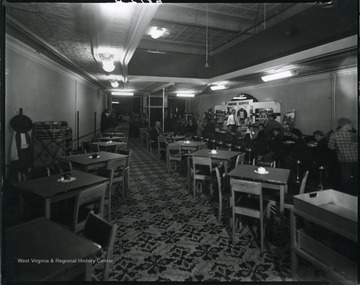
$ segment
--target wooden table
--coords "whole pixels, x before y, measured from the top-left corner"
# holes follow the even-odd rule
[[[107,137],[97,137],[96,139],[103,141],[117,141],[122,140],[126,137],[112,136],[111,137],[109,136]]]
[[[209,149],[202,149],[200,150],[199,150],[189,154],[187,160],[187,164],[188,188],[190,192],[191,190],[191,177],[190,162],[190,158],[193,157],[210,157],[212,161],[214,160],[217,162],[223,162],[224,164],[224,168],[226,175],[228,172],[228,165],[231,160],[236,158],[238,155],[242,153],[238,152],[221,150],[217,150],[217,154],[212,154]]]
[[[95,142],[91,144],[97,145],[102,148],[103,148],[107,149],[115,146],[117,150],[118,149],[124,147],[126,147],[127,143],[125,142],[120,142],[109,141],[105,142]]]
[[[186,141],[181,140],[173,142],[172,142],[167,145],[180,145],[182,150],[187,150],[185,151],[192,150],[197,150],[198,147],[205,144],[204,142],[198,141]]]
[[[76,178],[76,180],[69,182],[57,182],[61,178],[61,174],[54,175],[26,181],[14,185],[19,191],[31,193],[41,197],[44,201],[45,209],[45,217],[49,219],[51,218],[51,203],[69,198],[77,195],[81,191],[86,188],[107,182],[108,179],[103,177],[80,171],[71,171],[71,176]]]
[[[166,139],[170,141],[175,141],[184,140],[186,138],[185,135],[181,135],[173,136],[169,135],[171,136],[166,136]]]
[[[91,281],[92,270],[93,266],[92,262],[96,260],[95,256],[101,252],[101,247],[95,244],[91,241],[73,233],[59,225],[44,218],[38,218],[8,229],[5,233],[5,245],[4,249],[5,253],[5,278],[9,281],[14,281],[18,282],[25,281],[68,281],[85,272],[85,281]]]
[[[97,169],[97,168],[106,166],[107,161],[120,158],[125,158],[129,156],[125,155],[113,153],[101,151],[102,152],[98,152],[98,158],[94,159],[93,157],[92,159],[92,154],[86,153],[88,154],[83,154],[67,156],[62,157],[62,158],[71,162],[74,168],[76,168],[89,172],[89,170]]]
[[[258,166],[239,164],[237,167],[227,174],[231,177],[229,178],[237,179],[254,181],[262,183],[262,187],[266,187],[274,189],[278,189],[280,192],[280,213],[281,219],[283,219],[284,207],[284,194],[287,190],[288,185],[287,185],[290,173],[290,169],[272,168],[269,167],[265,169],[270,173],[266,174],[260,174],[254,173]]]

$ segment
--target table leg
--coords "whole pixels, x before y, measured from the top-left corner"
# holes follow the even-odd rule
[[[296,244],[296,219],[295,215],[292,210],[290,214],[291,229],[290,227],[291,239],[291,269],[293,279],[298,277],[297,271],[298,265],[298,260],[297,256],[295,252]]]
[[[191,194],[191,176],[190,161],[190,154],[187,158],[187,170],[188,186],[189,191]]]
[[[283,228],[284,222],[284,200],[285,186],[281,185],[280,188],[280,217],[281,225]]]
[[[226,160],[224,160],[224,169],[226,175],[228,172],[228,161]]]
[[[51,218],[51,202],[50,198],[46,198],[45,201],[45,217],[50,220]]]
[[[91,263],[86,263],[85,266],[85,281],[92,281],[92,275],[93,267]]]

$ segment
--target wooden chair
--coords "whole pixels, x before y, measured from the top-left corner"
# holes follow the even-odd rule
[[[83,230],[86,222],[86,218],[91,209],[89,207],[98,209],[98,214],[103,218],[104,207],[104,203],[106,188],[106,183],[102,183],[102,184],[91,187],[84,190],[80,192],[76,197],[74,211],[73,219],[73,223],[72,227],[74,232],[77,233]]]
[[[125,178],[126,183],[125,188],[130,190],[130,176],[131,164],[132,150],[128,149],[119,149],[118,152],[120,154],[127,155],[126,162],[127,172],[125,173],[126,179]]]
[[[113,253],[113,248],[118,227],[116,224],[111,224],[106,221],[97,215],[96,216],[92,210],[88,215],[85,225],[84,229],[83,236],[92,241],[96,244],[101,247],[103,252],[105,252],[104,260],[111,260]],[[110,262],[104,262],[103,275],[101,279],[98,279],[93,273],[92,278],[98,281],[108,281],[109,274],[110,268]]]
[[[244,163],[245,153],[241,153],[243,154],[239,154],[236,159],[235,165],[235,169],[239,164],[243,164]]]
[[[170,172],[171,162],[179,163],[179,167],[181,170],[182,154],[181,147],[180,145],[176,145],[168,144],[167,147],[167,171]],[[175,171],[176,169],[176,163],[175,165]]]
[[[305,193],[305,189],[309,171],[305,171],[303,175],[299,190],[296,194],[294,190],[293,192],[291,187],[289,190],[289,192],[284,194],[284,208],[287,209],[293,209],[294,203],[294,199],[292,198],[296,195]],[[280,195],[279,191],[271,191],[271,192],[265,195],[264,194],[264,199],[268,200],[271,206],[279,206]]]
[[[193,189],[193,196],[195,199],[196,191],[196,182],[199,181],[206,181],[210,183],[210,194],[212,197],[213,191],[213,182],[212,169],[212,165],[211,158],[209,157],[194,157],[192,158],[193,162],[193,184],[194,182]],[[200,183],[200,188],[202,192],[202,183]]]
[[[235,179],[231,179],[230,181],[232,196],[231,203],[232,201],[232,240],[235,244],[236,222],[236,215],[241,215],[259,219],[260,223],[260,238],[261,252],[264,248],[265,226],[265,219],[267,212],[268,202],[263,200],[262,188],[261,183],[257,182],[247,181]],[[238,199],[236,194],[240,194],[240,198]],[[242,225],[240,220],[240,230]]]
[[[218,218],[218,222],[221,223],[222,210],[223,200],[225,200],[224,198],[226,198],[226,201],[229,201],[230,199],[230,193],[226,193],[225,191],[226,187],[225,179],[226,179],[225,169],[223,163],[220,163],[215,169],[216,176],[217,182],[219,205]]]
[[[125,190],[125,179],[128,169],[126,165],[127,161],[123,158],[119,158],[121,159],[117,159],[108,161],[105,168],[98,168],[97,171],[97,175],[109,178],[109,180],[107,183],[107,188],[108,190],[106,196],[107,196],[108,214],[108,219],[110,223],[111,221],[111,210],[112,190],[114,185],[117,184],[121,183],[121,194],[124,200],[126,199]]]
[[[96,152],[100,152],[100,148],[99,145],[91,143],[89,146],[90,153]]]
[[[59,158],[58,157],[57,164],[60,171],[60,173],[64,173],[72,171],[73,169],[71,161],[65,160],[67,159]]]
[[[276,161],[267,162],[259,160],[257,160],[253,159],[253,165],[260,167],[265,167],[276,168]]]
[[[85,149],[81,149],[83,150],[78,150],[72,151],[71,150],[70,155],[85,154],[87,153],[87,150]]]
[[[166,137],[160,136],[157,139],[157,160],[160,160],[161,152],[165,152],[166,155],[167,149],[167,145],[168,143]]]

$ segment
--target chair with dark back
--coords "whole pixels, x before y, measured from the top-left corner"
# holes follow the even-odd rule
[[[85,141],[81,142],[81,148],[87,152],[88,154],[90,151],[90,149],[91,141]]]
[[[87,150],[85,149],[82,149],[78,150],[74,150],[70,152],[70,156],[71,155],[86,154],[87,152]]]
[[[69,161],[63,158],[58,158],[57,161],[57,165],[60,171],[60,173],[64,173],[72,171],[73,169],[71,161]]]
[[[116,235],[118,227],[116,224],[111,224],[106,221],[100,217],[96,215],[92,211],[88,214],[84,228],[83,235],[86,238],[92,241],[97,245],[101,246],[103,252],[105,252],[104,260],[111,260],[113,253],[113,249]],[[91,277],[97,281],[108,281],[109,274],[110,268],[110,262],[104,262],[103,264],[104,268],[101,280],[94,275]]]
[[[209,182],[210,186],[210,196],[212,196],[213,192],[213,181],[214,179],[212,173],[212,165],[211,158],[209,157],[194,157],[192,158],[193,166],[192,170],[193,172],[193,196],[195,199],[196,191],[196,182],[198,181],[205,182],[203,181]],[[202,183],[200,183],[200,188],[202,192]]]
[[[95,144],[91,143],[89,147],[89,152],[91,153],[96,152],[100,152],[100,148],[98,144]]]
[[[79,192],[80,193],[76,196],[74,209],[73,220],[72,228],[75,233],[77,233],[83,230],[85,225],[87,214],[93,209],[97,209],[97,213],[103,218],[104,206],[104,202],[107,183],[103,183],[98,185],[88,188]]]
[[[261,252],[264,248],[265,226],[265,219],[267,212],[268,206],[268,202],[263,200],[262,189],[261,183],[257,182],[247,181],[235,179],[231,179],[230,181],[232,196],[231,203],[232,201],[232,240],[235,244],[236,222],[236,215],[252,217],[260,220],[260,240]],[[240,220],[240,230],[242,224]]]
[[[265,167],[276,168],[276,161],[264,162],[266,161],[256,160],[254,158],[253,163],[253,165],[260,167]]]

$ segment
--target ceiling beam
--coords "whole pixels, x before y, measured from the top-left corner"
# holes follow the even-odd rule
[[[213,8],[211,8],[215,5],[219,5],[220,4],[213,3],[209,3],[208,8],[209,17],[211,15],[218,17],[223,17],[221,18],[225,17],[223,16],[236,18],[237,20],[252,21],[254,17],[248,16],[244,16],[244,15],[228,13],[219,11]],[[189,4],[189,5],[178,3],[172,3],[171,6],[175,6],[180,7],[189,11],[196,11],[196,12],[200,11],[204,13],[206,13],[206,9],[202,8],[199,8],[199,6],[194,6],[197,4]],[[235,5],[234,5],[230,6],[234,8],[239,7]],[[241,9],[246,9],[242,5]],[[200,5],[205,3],[199,3]],[[223,3],[219,3],[222,5],[223,7]],[[247,9],[249,10],[251,10],[252,9]]]
[[[158,10],[154,17],[154,20],[161,21],[171,24],[185,25],[189,25],[203,27],[207,26],[212,29],[230,32],[237,32],[241,31],[242,27],[250,26],[253,22],[253,19],[240,20],[236,17],[227,15],[227,16],[208,13],[208,21],[206,18],[206,11],[202,10],[191,9],[185,8],[180,8],[174,9],[172,5],[161,6]],[[171,29],[171,26],[168,27]]]

